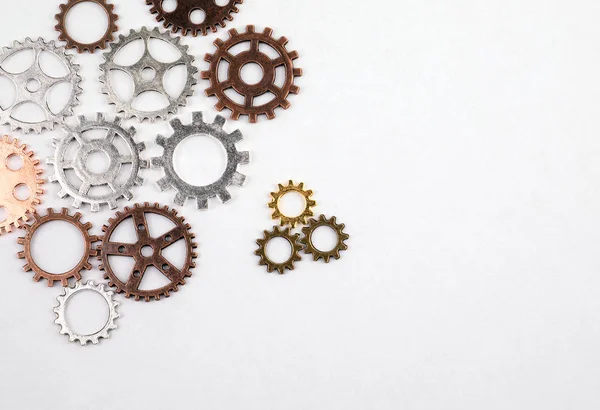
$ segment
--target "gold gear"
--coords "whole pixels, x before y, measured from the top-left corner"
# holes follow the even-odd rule
[[[304,190],[304,183],[302,182],[295,186],[291,179],[286,187],[281,184],[278,184],[279,190],[271,193],[272,201],[267,205],[274,210],[272,215],[272,219],[280,219],[280,225],[283,226],[289,224],[293,229],[296,224],[306,224],[306,218],[314,215],[311,207],[315,206],[316,202],[310,198],[314,192],[311,190]],[[305,208],[302,213],[294,217],[287,216],[282,213],[279,208],[279,202],[283,196],[290,192],[296,192],[302,195],[305,200]]]
[[[313,260],[316,261],[323,257],[325,263],[329,263],[331,257],[338,259],[340,258],[340,251],[345,250],[349,247],[343,242],[348,239],[349,235],[343,232],[345,225],[336,223],[336,217],[334,216],[328,219],[323,215],[320,215],[318,219],[311,218],[308,222],[308,226],[301,229],[304,235],[299,241],[304,245],[304,253],[313,255]],[[317,249],[312,242],[312,235],[317,228],[322,226],[330,227],[337,234],[337,243],[333,249],[325,252]]]
[[[264,235],[262,239],[257,239],[258,248],[254,253],[260,257],[259,265],[263,265],[267,267],[267,272],[272,272],[276,269],[280,274],[284,274],[285,269],[292,270],[294,269],[294,262],[302,260],[301,259],[299,252],[303,249],[299,242],[299,234],[290,234],[290,227],[280,230],[277,226],[273,226],[273,231],[264,230]],[[266,245],[272,238],[282,237],[289,242],[291,249],[291,253],[289,259],[282,263],[276,263],[270,260],[266,254]]]

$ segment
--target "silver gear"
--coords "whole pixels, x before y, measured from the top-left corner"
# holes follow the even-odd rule
[[[105,62],[99,66],[103,73],[100,78],[100,82],[104,84],[101,91],[108,96],[109,103],[115,105],[118,113],[124,113],[127,119],[135,117],[140,122],[146,120],[153,122],[157,119],[166,120],[169,114],[176,114],[179,106],[185,106],[187,98],[193,95],[193,87],[197,82],[194,75],[199,71],[192,64],[194,57],[188,54],[189,47],[180,44],[180,37],[173,37],[167,32],[161,32],[157,27],[149,31],[145,26],[139,32],[132,30],[128,36],[120,35],[118,42],[110,44],[111,49],[103,55]],[[187,81],[179,97],[173,98],[166,91],[163,83],[165,74],[169,69],[180,65],[185,65],[187,70]],[[113,70],[119,70],[129,75],[134,83],[134,91],[131,100],[124,102],[119,99],[111,84],[109,72]],[[160,93],[169,101],[169,105],[162,109],[149,112],[135,109],[131,105],[138,96],[147,91],[154,91]],[[113,61],[121,49],[135,40],[144,40],[145,51],[139,61],[129,66],[120,66]],[[181,56],[178,60],[168,63],[160,62],[153,57],[149,50],[149,39],[156,39],[161,40],[173,46],[180,52]],[[155,75],[152,80],[143,80],[142,71],[148,68],[154,69]]]
[[[41,37],[34,41],[28,37],[23,43],[15,41],[11,47],[3,47],[0,56],[0,65],[10,57],[19,52],[29,49],[33,50],[34,56],[32,66],[20,73],[11,73],[0,67],[0,75],[8,78],[15,84],[16,96],[14,103],[5,109],[0,108],[0,124],[9,125],[13,131],[21,129],[25,133],[35,132],[39,134],[45,129],[53,130],[55,124],[61,123],[64,118],[73,114],[73,109],[79,102],[77,97],[82,91],[79,85],[82,80],[78,73],[80,66],[72,62],[73,56],[65,53],[65,47],[56,47],[54,41],[46,43]],[[69,82],[72,86],[70,98],[62,110],[57,113],[53,113],[48,106],[48,92],[55,84]],[[45,73],[40,66],[40,55],[43,50],[53,54],[63,62],[70,73],[62,77],[52,77]],[[29,122],[18,120],[12,116],[14,109],[26,103],[35,103],[44,110],[46,118],[39,122]],[[36,81],[39,86],[35,91],[29,91],[28,84],[32,81]]]
[[[58,194],[62,198],[68,195],[73,198],[73,207],[79,208],[82,203],[90,203],[92,212],[97,212],[102,204],[107,204],[111,209],[115,209],[120,198],[131,200],[133,196],[131,189],[135,186],[142,185],[143,179],[139,177],[140,169],[148,167],[148,161],[140,159],[140,154],[145,148],[144,142],[136,143],[133,138],[136,132],[136,128],[130,127],[127,131],[121,127],[121,118],[117,117],[111,122],[106,120],[103,113],[97,113],[95,121],[88,121],[85,116],[79,117],[79,125],[72,127],[64,127],[67,134],[63,139],[53,140],[52,144],[55,149],[54,157],[47,158],[46,163],[54,166],[55,174],[49,177],[50,182],[59,182],[61,189]],[[103,152],[109,159],[108,169],[101,173],[95,173],[89,170],[86,164],[87,159],[93,152]],[[84,136],[85,132],[99,129],[108,131],[106,137],[97,139],[89,139]],[[117,182],[121,172],[123,164],[131,164],[131,169],[125,182]],[[69,179],[65,173],[69,168],[73,170],[78,178],[82,183],[80,187],[75,186]],[[129,152],[123,156],[119,151],[114,141],[118,137],[125,143]],[[107,193],[102,195],[90,194],[91,187],[106,186],[111,190]],[[78,145],[75,150],[72,161],[65,157],[74,143]]]
[[[176,189],[177,193],[174,199],[175,204],[183,206],[187,199],[196,199],[198,209],[208,209],[208,199],[218,196],[224,203],[230,200],[231,196],[226,187],[232,185],[242,186],[246,177],[237,171],[238,164],[249,164],[249,153],[245,151],[237,151],[235,144],[243,139],[242,133],[238,129],[229,134],[222,129],[226,119],[220,116],[216,116],[212,124],[205,123],[201,112],[194,112],[192,125],[183,125],[179,119],[173,119],[170,124],[174,132],[172,136],[168,138],[158,135],[155,142],[164,149],[162,156],[151,158],[150,163],[152,168],[163,168],[165,176],[157,182],[162,191],[172,188]],[[223,145],[227,153],[227,163],[225,171],[217,181],[205,186],[195,186],[187,183],[179,177],[174,168],[173,158],[176,147],[185,139],[195,135],[207,135],[215,138]]]
[[[53,309],[57,317],[55,323],[61,327],[60,334],[65,334],[69,336],[69,342],[79,341],[82,346],[90,342],[93,344],[98,344],[100,338],[109,338],[109,331],[117,328],[115,320],[120,317],[116,309],[119,303],[113,299],[114,293],[112,290],[108,290],[104,284],[95,285],[93,281],[88,281],[85,284],[78,280],[73,287],[65,287],[63,294],[57,297],[58,305]],[[66,320],[65,310],[69,299],[76,294],[83,291],[92,291],[98,293],[107,303],[109,310],[109,314],[106,322],[102,329],[94,333],[85,335],[77,333],[69,326]]]

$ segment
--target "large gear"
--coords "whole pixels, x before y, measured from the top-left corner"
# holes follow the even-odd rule
[[[228,133],[223,130],[225,119],[220,116],[216,116],[212,124],[205,123],[201,112],[194,112],[192,124],[184,126],[179,119],[172,120],[170,124],[174,132],[172,136],[168,138],[159,135],[155,142],[164,149],[162,156],[151,158],[151,166],[163,168],[165,176],[157,182],[162,191],[172,188],[178,191],[173,201],[182,207],[187,199],[196,199],[198,209],[208,209],[208,200],[218,196],[222,202],[227,202],[232,198],[226,187],[232,185],[242,186],[246,177],[237,171],[238,165],[249,163],[249,153],[245,151],[237,151],[235,144],[243,139],[242,133],[238,130]],[[187,138],[196,135],[207,135],[215,138],[223,145],[227,153],[227,163],[225,171],[219,179],[207,186],[195,186],[187,183],[177,174],[174,167],[173,158],[176,147]]]
[[[5,215],[5,219],[0,222],[0,235],[11,232],[14,228],[22,226],[24,222],[28,221],[30,217],[35,211],[35,207],[41,203],[40,198],[44,191],[41,188],[45,181],[39,177],[43,173],[43,169],[39,168],[39,160],[33,157],[33,152],[28,151],[25,144],[20,144],[17,139],[13,139],[5,135],[0,141],[0,206],[4,211]],[[24,185],[29,189],[29,197],[23,200],[16,197],[16,192],[17,187]],[[9,163],[13,157],[19,158],[22,162],[20,169],[11,169]]]
[[[146,4],[151,5],[150,13],[156,14],[156,20],[160,22],[164,20],[164,27],[168,28],[172,25],[172,31],[176,32],[180,30],[184,36],[191,32],[193,36],[197,36],[198,32],[207,35],[209,29],[213,32],[217,32],[217,26],[225,27],[227,20],[233,20],[232,13],[236,13],[240,11],[235,5],[242,4],[244,0],[228,0],[228,3],[222,6],[217,5],[215,0],[178,0],[176,9],[169,12],[165,11],[162,5],[163,0],[146,0]],[[191,21],[191,13],[196,10],[202,10],[205,14],[205,18],[201,23],[196,24]]]
[[[230,38],[225,41],[218,39],[213,42],[217,49],[214,54],[205,54],[205,61],[210,63],[209,70],[201,72],[201,78],[210,80],[210,87],[205,90],[206,96],[214,96],[219,100],[215,106],[218,111],[228,108],[231,112],[231,118],[237,120],[240,115],[248,115],[251,123],[257,122],[258,115],[265,114],[269,120],[275,118],[275,108],[280,107],[287,109],[291,105],[287,98],[290,93],[297,94],[300,90],[298,86],[294,84],[294,78],[302,75],[302,69],[294,67],[294,60],[298,58],[298,53],[294,51],[287,51],[286,46],[288,40],[284,37],[277,39],[272,37],[273,30],[266,27],[262,33],[256,33],[253,25],[247,25],[245,33],[240,34],[234,29],[229,30]],[[248,84],[241,78],[241,71],[244,66],[250,63],[258,64],[262,68],[263,74],[262,78],[257,84]],[[285,77],[282,87],[276,86],[276,69],[282,65],[285,69]],[[271,100],[258,106],[254,106],[254,98],[261,96],[270,92],[274,96]],[[230,88],[245,98],[243,104],[234,101],[224,92]],[[229,51],[235,46],[246,42],[250,42],[250,49],[234,55]],[[222,81],[219,77],[219,68],[223,60],[229,64],[227,78]],[[278,54],[277,58],[272,58],[260,50],[261,43],[268,46]]]
[[[280,274],[284,274],[286,269],[290,270],[294,270],[294,262],[302,260],[299,253],[302,249],[302,246],[299,242],[299,234],[292,234],[289,227],[280,230],[276,225],[271,232],[266,230],[264,232],[263,238],[255,240],[259,248],[254,252],[259,258],[259,265],[263,265],[267,267],[267,272],[272,272],[276,269]],[[274,238],[282,238],[288,241],[291,250],[289,258],[285,261],[281,263],[276,263],[269,258],[266,252],[267,243]]]
[[[93,344],[98,344],[100,338],[109,338],[110,334],[109,332],[117,328],[115,320],[120,317],[116,309],[119,304],[114,298],[114,292],[111,290],[107,290],[104,284],[95,285],[93,281],[88,281],[85,284],[79,281],[72,287],[66,287],[63,294],[57,297],[58,305],[53,309],[56,316],[55,323],[61,327],[60,334],[68,335],[70,342],[74,342],[79,341],[82,346],[90,342]],[[66,317],[66,308],[69,300],[76,294],[84,291],[92,291],[99,294],[105,301],[108,307],[108,317],[103,327],[99,330],[91,334],[81,334],[74,331],[67,322]]]
[[[73,107],[78,104],[78,96],[82,91],[79,85],[82,81],[79,75],[79,66],[71,61],[73,56],[65,53],[65,47],[56,47],[54,41],[46,43],[41,37],[34,41],[27,37],[23,43],[15,41],[11,47],[4,47],[0,56],[0,75],[8,78],[14,83],[16,92],[15,101],[5,109],[0,107],[0,123],[9,125],[13,131],[20,129],[27,133],[34,132],[38,134],[45,129],[53,130],[55,124],[61,123],[64,118],[73,114]],[[48,92],[53,86],[66,82],[70,83],[72,88],[69,99],[65,106],[57,113],[52,112],[48,104]],[[12,56],[25,50],[33,50],[34,56],[32,66],[20,73],[11,73],[1,67],[2,63]],[[67,68],[68,74],[62,77],[53,77],[45,73],[40,66],[40,55],[42,51],[48,52],[55,55]],[[28,122],[17,119],[13,115],[15,109],[26,103],[35,103],[45,112],[45,119],[38,122]]]
[[[148,161],[140,159],[140,152],[146,148],[144,142],[136,143],[133,138],[136,132],[134,126],[126,130],[121,126],[121,118],[115,117],[114,121],[107,121],[103,113],[97,113],[95,120],[89,120],[83,116],[79,117],[79,124],[73,127],[65,127],[67,134],[62,140],[53,140],[53,145],[55,149],[55,156],[47,159],[48,164],[53,165],[55,174],[50,177],[50,181],[60,183],[61,189],[58,194],[61,198],[67,196],[73,197],[73,207],[79,208],[82,203],[90,203],[92,212],[99,211],[101,205],[106,204],[112,209],[117,208],[117,202],[121,197],[130,200],[134,197],[131,190],[134,186],[142,185],[143,179],[139,177],[140,169],[148,167]],[[88,168],[87,161],[90,155],[97,152],[105,154],[109,161],[108,167],[104,172],[98,173],[92,171]],[[106,130],[108,134],[103,138],[92,139],[86,137],[85,133],[94,130]],[[67,170],[72,170],[81,183],[77,187],[67,175]],[[131,166],[126,179],[121,182],[121,176],[125,163]],[[122,141],[127,148],[127,154],[120,153],[116,141]],[[95,194],[90,191],[98,187],[104,187],[110,192],[101,194]],[[72,151],[73,144],[76,146],[72,160],[67,157]]]
[[[350,236],[344,232],[345,225],[336,223],[336,217],[334,216],[328,219],[324,215],[320,215],[318,219],[311,218],[308,222],[308,226],[301,229],[304,235],[300,240],[300,243],[304,245],[304,253],[313,255],[313,260],[316,261],[322,258],[325,263],[329,263],[330,258],[339,259],[340,257],[340,252],[347,249],[349,247],[344,243]],[[334,231],[337,237],[337,241],[335,245],[331,250],[323,251],[316,248],[312,241],[312,234],[320,227],[329,227]]]
[[[306,224],[306,218],[313,215],[312,207],[316,205],[315,201],[311,199],[313,191],[304,189],[304,183],[300,183],[296,186],[290,179],[287,186],[278,183],[278,192],[271,192],[272,201],[267,205],[273,209],[272,219],[280,219],[280,225],[290,225],[293,229],[296,224]],[[282,197],[291,192],[296,192],[304,197],[305,207],[303,211],[298,216],[288,216],[282,213],[279,207],[279,203]]]
[[[104,84],[101,91],[108,96],[109,103],[115,105],[118,113],[124,113],[126,119],[135,118],[140,122],[146,120],[153,122],[158,119],[166,120],[169,114],[175,114],[180,106],[186,106],[187,98],[193,95],[193,86],[197,83],[195,76],[198,70],[193,65],[194,57],[188,54],[189,47],[180,44],[180,37],[173,37],[167,32],[161,32],[157,27],[149,31],[145,26],[139,31],[131,30],[128,36],[119,35],[119,41],[110,45],[110,50],[103,54],[105,62],[100,65],[100,69],[103,73],[100,78],[100,82]],[[180,95],[176,98],[170,96],[164,88],[164,76],[172,68],[183,64],[187,70],[187,81]],[[109,73],[113,70],[119,70],[129,75],[134,83],[133,97],[128,101],[121,101],[115,91]],[[165,108],[152,111],[144,111],[134,108],[132,104],[139,95],[150,91],[157,92],[165,97],[169,103]],[[150,54],[149,43],[151,39],[161,40],[176,48],[182,56],[175,61],[167,63],[159,61]],[[144,41],[144,52],[141,58],[131,66],[121,66],[114,62],[116,56],[126,45],[138,40]],[[145,79],[142,72],[149,69],[153,70],[154,76],[150,79]]]
[[[137,302],[142,298],[148,302],[153,298],[158,301],[162,296],[169,297],[170,293],[178,290],[179,285],[185,285],[185,278],[192,275],[190,269],[195,267],[194,260],[197,256],[195,249],[197,245],[194,241],[195,236],[191,231],[190,225],[186,223],[184,218],[178,216],[176,211],[170,209],[166,206],[162,207],[156,203],[152,205],[146,203],[143,205],[135,204],[133,208],[126,207],[123,212],[117,212],[114,218],[109,219],[108,224],[103,226],[104,235],[101,239],[102,243],[98,248],[99,252],[98,258],[101,262],[99,269],[105,272],[104,277],[109,281],[109,285],[115,287],[118,293],[124,293],[127,298],[133,296]],[[153,266],[161,272],[170,282],[161,288],[149,290],[140,290],[139,287],[146,271],[149,266]],[[162,255],[163,250],[179,240],[184,240],[186,249],[185,263],[180,270]],[[146,217],[146,213],[159,215],[168,219],[176,225],[173,229],[157,237],[152,238]],[[111,241],[111,237],[117,227],[128,218],[132,219],[137,238],[136,243],[124,243]],[[112,256],[133,257],[134,264],[126,282],[121,281],[113,270],[110,261]],[[152,252],[150,256],[146,256],[144,250],[151,248]]]

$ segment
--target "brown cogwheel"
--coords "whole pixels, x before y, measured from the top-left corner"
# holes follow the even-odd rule
[[[259,248],[254,253],[260,257],[259,264],[266,266],[268,272],[272,272],[276,270],[281,274],[285,274],[285,269],[292,270],[294,269],[294,263],[301,260],[299,252],[303,249],[299,241],[299,234],[292,234],[289,227],[282,230],[275,226],[272,231],[265,230],[263,238],[255,240]],[[268,242],[272,239],[278,237],[283,238],[289,242],[291,250],[290,257],[285,261],[281,263],[276,263],[269,259],[266,253],[266,247]]]
[[[322,258],[327,263],[329,263],[331,257],[338,259],[340,258],[340,251],[345,250],[348,248],[344,241],[348,239],[349,235],[343,232],[345,225],[336,223],[336,217],[334,216],[328,219],[323,215],[320,215],[318,219],[311,218],[308,222],[308,226],[301,229],[304,235],[299,241],[304,245],[304,253],[313,255],[313,260],[316,261]],[[314,245],[312,241],[312,236],[315,230],[323,226],[331,228],[337,234],[337,242],[333,249],[326,251],[319,250]]]
[[[191,32],[193,36],[197,36],[199,31],[203,35],[207,35],[209,29],[213,32],[217,32],[217,26],[223,28],[226,24],[225,20],[233,20],[232,13],[236,13],[240,11],[235,5],[242,4],[244,0],[230,0],[223,6],[218,5],[215,0],[177,0],[177,5],[175,9],[169,12],[165,11],[162,4],[164,0],[146,0],[146,4],[152,6],[150,12],[156,15],[156,20],[159,22],[164,20],[163,24],[166,29],[171,26],[174,33],[180,30],[184,36]],[[204,12],[204,20],[198,23],[192,22],[192,14],[195,10]]]
[[[39,177],[44,171],[38,167],[40,160],[33,158],[33,152],[27,151],[26,144],[20,144],[17,139],[12,139],[5,135],[0,141],[0,210],[3,214],[0,219],[4,218],[0,223],[0,235],[9,233],[30,219],[30,215],[35,212],[35,207],[41,203],[39,198],[44,192],[41,188],[45,181]],[[18,197],[17,190],[22,187],[27,187],[30,195],[25,199]],[[20,164],[12,164],[13,160],[17,160]]]
[[[81,223],[81,213],[76,213],[70,216],[67,208],[62,208],[61,212],[57,213],[52,208],[48,208],[46,216],[41,216],[36,213],[33,216],[35,221],[30,225],[24,225],[26,232],[25,236],[17,239],[18,244],[23,245],[24,249],[18,253],[18,258],[27,260],[23,268],[26,272],[32,271],[35,273],[33,278],[36,282],[43,278],[47,279],[49,287],[53,286],[55,281],[60,281],[63,287],[68,286],[68,280],[73,277],[77,280],[81,280],[81,270],[91,270],[92,266],[89,262],[90,258],[96,256],[96,252],[93,247],[93,243],[98,240],[97,236],[90,235],[89,231],[92,227],[92,223]],[[77,265],[70,270],[63,273],[51,273],[44,270],[36,264],[32,257],[31,248],[32,239],[36,231],[43,225],[52,221],[64,221],[70,223],[80,231],[84,244],[84,253]]]
[[[190,225],[186,223],[184,218],[177,216],[177,211],[170,209],[166,206],[162,207],[157,203],[153,205],[147,203],[143,205],[135,204],[133,208],[126,207],[123,212],[117,212],[114,218],[109,219],[108,224],[102,227],[104,235],[101,239],[98,258],[101,262],[99,269],[105,271],[104,277],[109,281],[109,285],[115,287],[118,293],[124,293],[127,298],[133,296],[137,302],[142,298],[148,302],[152,299],[159,300],[162,296],[169,297],[171,291],[178,291],[178,286],[186,283],[185,278],[191,276],[190,269],[195,267],[194,260],[197,256],[195,249],[197,245],[194,241],[195,236],[191,231]],[[159,271],[169,280],[168,284],[160,288],[148,290],[138,289],[146,271],[151,265]],[[184,266],[180,269],[174,266],[166,257],[162,255],[162,251],[179,240],[185,241],[186,254]],[[134,264],[126,282],[119,279],[113,270],[110,261],[110,256],[120,256],[133,258]],[[118,226],[130,217],[138,239],[133,243],[125,243],[113,241],[111,237]],[[169,231],[158,236],[151,236],[146,214],[155,214],[166,218],[176,226]]]
[[[313,212],[311,208],[316,205],[315,201],[311,199],[313,193],[312,190],[304,190],[304,183],[300,183],[296,186],[290,179],[287,186],[278,183],[279,190],[276,192],[271,192],[272,199],[268,206],[274,209],[272,216],[272,219],[280,219],[280,225],[290,225],[293,229],[296,224],[305,224],[307,217],[313,216]],[[291,192],[296,192],[304,197],[305,205],[305,209],[298,216],[287,216],[282,213],[279,207],[279,203],[282,197]]]
[[[114,12],[114,5],[106,3],[106,0],[68,0],[67,4],[61,4],[59,13],[54,16],[58,22],[55,27],[59,33],[59,39],[67,43],[66,48],[76,48],[79,54],[85,51],[92,53],[97,49],[105,49],[108,43],[114,40],[113,34],[119,29],[116,23],[119,17]],[[75,40],[70,36],[66,27],[66,17],[70,10],[77,5],[86,2],[94,3],[98,5],[105,11],[108,22],[107,28],[104,34],[99,40],[92,43],[82,43]]]
[[[287,98],[290,93],[298,94],[299,88],[294,82],[294,78],[302,75],[302,69],[294,67],[294,62],[299,56],[296,51],[287,51],[286,46],[288,42],[287,38],[283,37],[276,39],[272,37],[273,30],[266,27],[262,33],[256,33],[253,25],[247,25],[245,33],[239,33],[234,29],[229,30],[229,38],[225,41],[218,39],[213,42],[217,49],[214,54],[205,54],[205,61],[210,63],[209,70],[201,72],[201,78],[210,80],[210,87],[205,90],[206,96],[215,96],[219,100],[215,106],[218,111],[228,108],[231,112],[231,118],[235,120],[239,119],[240,115],[248,115],[250,123],[256,123],[258,115],[265,114],[269,120],[275,118],[275,109],[279,107],[286,109],[291,105]],[[242,69],[246,64],[257,63],[262,69],[262,78],[256,84],[249,84],[242,79]],[[276,69],[279,65],[284,67],[285,77],[281,86],[276,85]],[[224,92],[231,87],[244,99],[244,103],[234,101]],[[235,46],[242,43],[249,43],[249,48],[236,54],[232,54],[230,50]],[[219,79],[219,68],[223,61],[228,63],[227,78]],[[268,93],[273,97],[268,101],[256,106],[254,99]],[[260,46],[271,48],[278,56],[273,58],[261,51]]]

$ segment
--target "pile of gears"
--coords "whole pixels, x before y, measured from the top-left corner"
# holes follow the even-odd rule
[[[204,58],[209,67],[199,73],[188,47],[181,44],[181,37],[160,30],[143,27],[115,37],[118,17],[114,6],[105,0],[68,0],[56,15],[58,38],[64,45],[51,41],[26,39],[3,48],[0,54],[0,76],[11,80],[16,90],[14,102],[6,107],[0,107],[0,124],[10,126],[11,130],[38,134],[58,126],[65,132],[62,138],[52,140],[53,156],[45,160],[51,172],[49,181],[59,186],[58,195],[62,198],[70,197],[72,208],[78,209],[84,204],[89,204],[91,212],[98,212],[103,205],[116,210],[120,201],[131,201],[136,187],[144,184],[139,171],[149,167],[163,169],[164,176],[156,182],[160,190],[175,190],[174,203],[181,207],[188,199],[195,200],[198,209],[207,209],[209,199],[217,197],[224,203],[232,199],[227,187],[244,185],[245,177],[237,167],[249,163],[250,154],[235,147],[244,137],[239,130],[229,133],[224,130],[225,119],[217,115],[212,123],[205,122],[201,112],[193,112],[191,123],[185,124],[178,118],[170,119],[172,134],[167,136],[158,135],[154,142],[164,150],[161,156],[143,160],[144,143],[136,142],[136,127],[123,127],[123,120],[151,121],[166,120],[185,105],[199,79],[207,80],[206,96],[218,99],[215,106],[218,111],[228,108],[234,121],[245,115],[254,124],[262,114],[272,121],[278,107],[289,109],[288,95],[300,92],[294,81],[303,71],[294,65],[299,53],[286,49],[286,37],[274,38],[270,27],[258,32],[249,24],[242,33],[231,28],[228,38],[214,40],[216,50]],[[82,221],[82,213],[49,208],[43,213],[37,212],[44,190],[43,170],[32,152],[16,139],[5,135],[0,141],[0,206],[7,217],[0,223],[0,235],[22,228],[25,234],[16,240],[22,249],[17,256],[25,261],[23,269],[32,273],[35,281],[46,280],[49,287],[58,282],[65,288],[54,310],[61,334],[66,334],[72,342],[97,344],[100,338],[108,338],[119,316],[114,295],[121,292],[127,298],[149,301],[167,297],[185,284],[195,265],[197,243],[190,225],[173,209],[157,203],[134,204],[116,212],[102,228],[102,235],[93,234],[91,223]],[[291,182],[286,186],[280,185],[269,206],[274,209],[273,215],[285,229],[275,227],[257,242],[259,247],[256,253],[269,272],[293,269],[301,251],[328,262],[346,249],[344,225],[322,215],[313,220],[311,192]],[[219,5],[213,0],[178,0],[176,9],[167,11],[163,7],[163,0],[146,0],[152,14],[175,34],[207,35],[232,20],[243,0],[231,0],[225,5]],[[32,238],[41,226],[53,221],[65,221],[81,232],[85,251],[77,265],[64,273],[46,272],[32,258]],[[174,152],[185,139],[197,135],[208,135],[219,141],[227,152],[227,164],[222,176],[209,185],[198,186],[187,183],[175,171]],[[99,80],[110,104],[115,106],[117,115],[111,119],[101,113],[68,121],[82,91],[79,67],[67,48],[83,53],[106,49]],[[81,291],[92,291],[101,295],[109,306],[109,316],[103,328],[92,334],[77,334],[65,320],[65,308],[69,299]],[[77,41],[69,33],[66,23],[67,14],[77,5],[85,2],[96,3],[107,13],[108,25],[103,37],[88,45]],[[278,206],[281,197],[292,190],[300,193],[306,198],[306,210],[295,218],[282,215]],[[286,238],[292,247],[290,260],[279,264],[270,261],[265,250],[267,242],[276,237]],[[311,240],[314,230],[326,225],[337,233],[338,243],[334,249],[324,252],[317,249]],[[164,75],[174,67],[184,67],[186,72],[184,89],[176,98],[166,92]],[[148,111],[134,105],[135,98],[150,91],[162,94],[168,103],[164,108]],[[110,75],[115,70],[131,76],[134,95],[128,100],[122,101]],[[152,55],[149,43],[154,40],[162,41],[178,51],[179,58],[166,64]],[[17,54],[25,50],[34,52],[30,68],[17,73],[7,70],[2,64]],[[70,94],[63,108],[52,110],[48,100],[48,93],[56,84],[70,84]],[[144,50],[138,61],[130,65],[119,65],[117,55],[132,42],[143,42]],[[160,288],[148,290],[139,289],[144,275],[151,266],[168,278],[168,283]],[[42,70],[40,59],[43,52],[52,54],[64,64],[67,74],[57,77]],[[182,267],[175,267],[161,252],[178,241],[185,243],[186,257]],[[158,236],[152,236],[148,221],[149,214],[162,216],[173,223],[174,228]],[[90,259],[98,258],[107,283],[82,282],[82,271],[92,269]],[[136,239],[134,243],[114,242],[113,233],[125,221],[132,221]],[[44,118],[38,121],[26,121],[18,116],[18,107],[31,102],[43,110]],[[133,268],[126,279],[118,277],[111,263],[112,255],[133,259]],[[257,84],[249,84],[241,78],[242,67],[250,63],[258,64],[264,73]],[[101,152],[109,159],[107,169],[101,172],[88,168],[88,158]],[[195,10],[204,11],[203,22],[193,22],[191,16]],[[290,230],[304,224],[302,239]],[[19,197],[18,189],[25,186],[29,191],[28,198]],[[88,136],[90,131],[102,131],[103,138],[93,138]],[[258,98],[270,93],[271,101],[257,103]],[[235,53],[239,44],[249,44],[247,50]],[[284,79],[276,78],[278,70],[285,73]],[[274,51],[266,54],[265,47]]]

